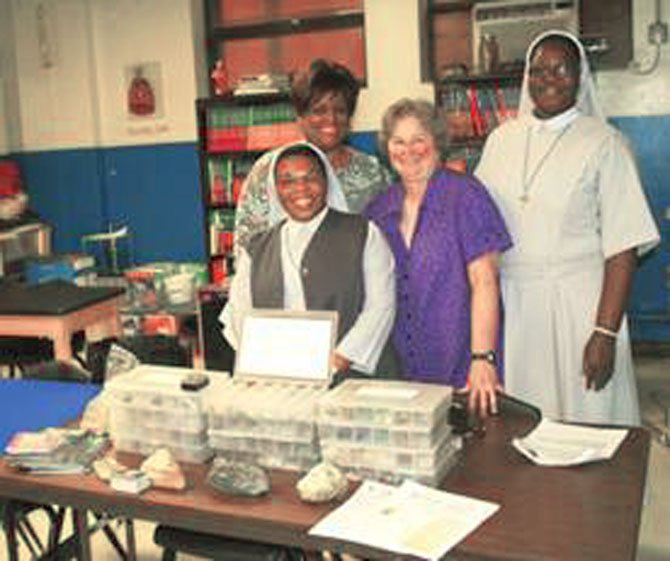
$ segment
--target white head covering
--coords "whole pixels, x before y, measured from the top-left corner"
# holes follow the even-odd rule
[[[281,204],[277,196],[275,180],[275,170],[279,157],[288,149],[298,146],[303,146],[308,148],[314,152],[322,161],[326,172],[327,190],[327,199],[326,203],[328,207],[343,212],[350,212],[346,199],[339,180],[335,174],[333,169],[326,155],[317,147],[313,144],[305,141],[298,142],[286,145],[278,149],[274,152],[270,163],[268,179],[266,183],[270,209],[270,225],[276,224],[288,216]]]
[[[572,34],[563,30],[549,30],[542,33],[532,41],[526,52],[526,59],[518,113],[522,116],[532,115],[534,104],[530,96],[528,85],[528,75],[530,64],[530,58],[536,45],[548,36],[562,36],[573,42],[577,46],[580,56],[580,66],[581,70],[578,95],[574,106],[582,114],[596,117],[604,121],[605,117],[597,97],[595,86],[584,47],[578,39]]]

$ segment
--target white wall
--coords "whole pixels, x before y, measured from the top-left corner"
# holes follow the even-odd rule
[[[96,3],[92,15],[95,67],[100,113],[101,144],[105,146],[187,141],[195,140],[197,132],[195,121],[195,100],[198,96],[195,66],[202,66],[201,60],[196,60],[190,0],[116,0]],[[161,82],[153,84],[156,95],[162,96],[162,117],[129,117],[127,110],[128,68],[144,63],[159,63]]]
[[[19,121],[15,116],[15,112],[11,110],[16,104],[18,97],[16,85],[16,71],[14,53],[14,38],[13,25],[9,0],[0,0],[0,156],[9,153],[18,142]]]
[[[659,65],[653,73],[647,76],[640,76],[631,71],[612,71],[599,73],[596,78],[601,100],[607,115],[616,116],[670,115],[670,42],[661,47],[661,57]],[[633,8],[634,47],[635,59],[645,64],[652,52],[652,47],[647,41],[647,30],[649,23],[655,19],[655,0],[632,0]],[[661,0],[661,17],[670,27],[670,0]]]
[[[20,131],[19,140],[11,149],[26,151],[81,147],[143,144],[167,142],[192,141],[196,136],[194,99],[206,92],[206,82],[196,76],[196,67],[202,64],[202,53],[196,54],[197,47],[204,49],[204,43],[196,38],[195,23],[201,23],[200,11],[202,2],[198,0],[0,0],[2,11],[10,12],[16,34],[13,47],[17,71],[13,72],[19,97],[10,101],[5,90],[7,112],[18,116],[18,122],[10,128]],[[160,65],[162,79],[159,87],[164,110],[161,117],[129,118],[126,111],[126,68],[153,61]],[[48,16],[47,27],[48,47],[53,56],[53,66],[46,68],[40,53],[40,41],[36,14],[39,4],[45,6]]]
[[[432,83],[421,83],[420,68],[419,12],[417,0],[364,0],[366,41],[366,60],[368,80],[367,87],[361,93],[354,124],[355,130],[377,130],[380,125],[381,117],[386,107],[401,97],[420,97],[434,101],[434,89]]]
[[[46,9],[46,42],[42,40],[42,48],[47,50],[53,65],[46,68],[44,59],[40,54],[40,46],[37,16],[39,0],[11,0],[15,33],[15,51],[19,100],[12,109],[19,115],[21,130],[19,149],[26,151],[59,148],[89,146],[97,144],[96,123],[97,107],[91,81],[92,55],[86,31],[88,27],[86,0],[41,0]]]
[[[0,0],[0,153],[15,150],[29,151],[76,147],[147,144],[196,140],[194,100],[207,92],[208,70],[205,66],[201,0]],[[420,81],[419,0],[364,0],[368,83],[361,93],[354,130],[377,130],[383,112],[388,105],[403,96],[433,98],[433,85]],[[601,72],[597,78],[606,112],[611,115],[670,114],[670,45],[664,45],[660,66],[651,76],[637,76],[627,71]],[[163,98],[163,115],[155,118],[130,118],[126,112],[127,67],[148,62],[159,62],[162,78],[159,88]],[[655,0],[633,0],[636,57],[641,59],[651,49],[646,40],[647,27],[654,14]],[[40,58],[36,9],[41,2],[49,15],[47,33],[54,60],[52,68],[45,68]],[[670,0],[662,0],[663,18],[670,23]]]

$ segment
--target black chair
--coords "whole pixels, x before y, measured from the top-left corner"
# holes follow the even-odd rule
[[[53,360],[53,343],[47,338],[20,337],[12,336],[0,336],[0,365],[8,366],[9,370],[9,377],[14,378],[19,370],[22,374],[27,367],[43,361]]]
[[[18,549],[18,542],[20,538],[34,559],[42,558],[46,553],[55,551],[60,537],[65,509],[58,507],[14,500],[0,501],[0,522],[5,532],[8,561],[18,561],[16,553]],[[49,531],[46,539],[41,539],[34,527],[35,518],[40,515],[44,515],[47,519]]]
[[[175,561],[178,552],[194,555],[217,561],[299,561],[303,558],[299,550],[263,543],[228,538],[161,525],[158,525],[154,533],[154,542],[163,549],[162,561]]]

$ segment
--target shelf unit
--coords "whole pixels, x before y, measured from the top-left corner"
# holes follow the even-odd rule
[[[233,271],[233,235],[235,220],[235,210],[244,180],[256,159],[264,152],[277,146],[301,139],[302,135],[296,121],[295,113],[287,95],[273,95],[198,99],[196,103],[202,201],[205,220],[204,236],[210,282],[215,285],[225,286],[229,276]]]
[[[508,71],[489,74],[465,74],[444,78],[436,87],[436,104],[442,112],[446,123],[449,140],[449,152],[446,159],[456,168],[472,171],[478,161],[485,139],[494,128],[507,119],[516,115],[518,106],[523,73],[521,68],[513,68]]]

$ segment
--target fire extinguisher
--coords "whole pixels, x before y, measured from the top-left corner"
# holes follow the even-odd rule
[[[143,75],[142,67],[138,66],[135,70],[135,74],[128,90],[128,111],[134,115],[143,116],[154,114],[156,108],[154,91],[149,81]]]

